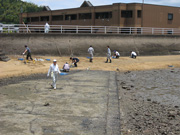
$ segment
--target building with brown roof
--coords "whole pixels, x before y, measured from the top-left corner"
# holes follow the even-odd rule
[[[47,22],[51,25],[76,25],[97,26],[109,26],[132,27],[147,27],[170,28],[180,28],[180,7],[175,7],[155,5],[150,4],[132,3],[114,3],[111,5],[98,6],[94,6],[88,1],[84,1],[82,5],[78,8],[67,9],[57,10],[49,10],[41,12],[29,13],[24,13],[20,14],[20,23],[25,22],[28,24],[34,24],[43,25]]]

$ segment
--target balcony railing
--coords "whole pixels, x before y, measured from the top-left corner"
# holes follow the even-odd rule
[[[153,35],[180,35],[180,29],[178,28],[160,28],[142,27],[126,27],[108,26],[87,26],[69,25],[50,25],[50,28],[48,33],[60,33],[58,34],[65,33],[73,33],[96,34],[130,34],[128,35],[134,34]],[[5,24],[1,25],[0,23],[0,33],[44,33],[45,31],[45,26],[43,25],[34,25],[16,24]]]

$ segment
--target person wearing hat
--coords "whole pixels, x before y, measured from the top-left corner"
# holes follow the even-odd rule
[[[94,50],[92,46],[90,46],[90,49],[89,47],[88,52],[90,56],[90,62],[92,62],[93,58],[93,56]]]
[[[53,64],[51,64],[47,75],[48,78],[51,73],[52,80],[53,82],[51,86],[55,89],[53,90],[56,90],[56,84],[58,77],[59,74],[61,73],[57,64],[57,60],[55,58],[53,61]]]
[[[29,46],[28,48],[26,44],[25,47],[26,48],[23,54],[24,55],[27,51],[27,55],[26,59],[28,60],[30,56],[31,61],[32,60],[33,60],[31,56],[31,49],[30,51]]]

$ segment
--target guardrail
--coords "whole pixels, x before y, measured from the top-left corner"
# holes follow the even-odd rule
[[[139,34],[162,35],[180,35],[180,29],[176,28],[160,28],[142,27],[126,27],[108,26],[87,26],[69,25],[50,25],[50,28],[48,29],[48,33],[77,33],[102,34]],[[1,25],[0,23],[0,33],[44,33],[45,31],[45,25],[34,25],[16,24],[5,24]]]

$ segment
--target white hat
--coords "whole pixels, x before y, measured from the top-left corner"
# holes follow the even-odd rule
[[[57,62],[56,58],[55,60],[54,58],[53,62]]]

